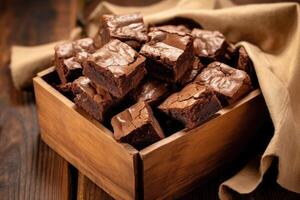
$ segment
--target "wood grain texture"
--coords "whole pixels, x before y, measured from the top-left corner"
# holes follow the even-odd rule
[[[200,126],[191,130],[184,130],[174,134],[140,151],[143,168],[144,198],[149,199],[176,197],[184,191],[185,192],[202,179],[211,174],[218,169],[227,165],[237,158],[240,154],[246,150],[252,138],[259,134],[259,130],[263,127],[265,120],[268,116],[265,104],[259,90],[255,90],[242,99],[234,105],[229,107],[224,108],[218,112],[220,115]]]
[[[97,184],[114,197],[118,199],[135,199],[137,182],[136,162],[138,151],[126,144],[118,143],[113,137],[112,133],[99,123],[87,116],[75,110],[76,108],[75,104],[69,100],[47,83],[39,76],[34,79],[34,85],[42,138],[52,148]]]
[[[77,196],[77,200],[113,200],[113,198],[100,188],[89,179],[81,173],[79,173],[78,178],[78,187]]]
[[[0,102],[0,200],[13,199],[69,199],[69,176],[68,163],[61,158],[44,143],[40,139],[33,93],[29,91],[18,91],[14,89],[10,76],[9,66],[10,48],[11,44],[26,45],[32,45],[67,37],[74,21],[74,17],[70,13],[73,8],[68,4],[72,1],[66,1],[58,5],[55,1],[47,0],[43,1],[23,0],[19,1],[13,0],[1,0],[0,5]],[[70,14],[70,18],[63,18],[64,13]],[[62,26],[64,23],[70,25]]]

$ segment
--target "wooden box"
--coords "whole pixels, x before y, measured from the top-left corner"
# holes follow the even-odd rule
[[[53,68],[49,68],[34,78],[34,85],[41,135],[42,139],[53,149],[99,186],[116,199],[161,199],[170,198],[189,190],[198,182],[213,171],[233,161],[247,146],[251,140],[262,126],[268,114],[263,98],[259,90],[255,90],[233,105],[222,109],[218,113],[219,115],[202,125],[192,130],[182,130],[140,151],[127,144],[118,143],[114,140],[112,132],[99,123],[77,109],[74,103],[59,92],[49,83],[56,74]]]

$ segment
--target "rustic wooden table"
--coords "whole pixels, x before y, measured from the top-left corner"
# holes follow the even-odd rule
[[[56,0],[0,0],[0,7],[0,116],[0,199],[96,199],[111,199],[111,197],[81,174],[61,157],[49,148],[46,144],[42,142],[39,136],[39,130],[33,93],[32,90],[26,91],[18,91],[13,87],[9,70],[10,48],[11,44],[26,45],[34,45],[67,38],[70,31],[75,25],[77,2],[76,0],[66,0],[62,1]],[[247,195],[236,195],[235,199],[300,199],[300,195],[288,191],[282,188],[275,182],[276,176],[276,167],[272,167],[274,168],[267,174],[263,183],[254,193]],[[218,199],[217,192],[218,186],[220,182],[232,174],[236,169],[230,168],[220,173],[212,180],[198,186],[188,194],[182,197],[182,199]]]

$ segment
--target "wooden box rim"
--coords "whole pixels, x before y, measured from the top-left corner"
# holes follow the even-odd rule
[[[109,137],[115,141],[116,145],[121,145],[128,153],[133,155],[135,154],[146,155],[151,152],[156,150],[173,141],[178,140],[186,135],[191,131],[197,131],[197,129],[200,129],[207,124],[215,120],[219,117],[228,113],[247,102],[256,97],[262,94],[260,89],[255,89],[245,96],[231,105],[223,108],[216,113],[216,117],[197,127],[189,130],[183,129],[169,136],[168,136],[161,140],[148,146],[143,149],[139,150],[130,145],[125,143],[121,143],[115,140],[113,136],[113,132],[112,132],[99,122],[86,115],[89,121],[96,127],[101,130]],[[44,80],[43,77],[55,71],[55,67],[53,66],[38,73],[36,77],[33,80],[47,86],[50,91],[56,94],[57,98],[65,102],[67,106],[73,109],[76,106],[75,103],[70,100]],[[83,113],[78,113],[81,114]]]

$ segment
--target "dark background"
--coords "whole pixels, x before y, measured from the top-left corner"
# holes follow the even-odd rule
[[[82,175],[78,178],[79,173],[61,157],[49,148],[46,144],[42,142],[39,136],[39,130],[34,99],[34,95],[32,89],[27,91],[18,91],[13,87],[9,72],[10,49],[11,45],[15,44],[22,45],[34,45],[62,39],[67,39],[70,31],[75,25],[77,11],[80,6],[76,0],[0,0],[0,199],[77,199],[111,199],[107,194]],[[248,195],[241,195],[235,194],[235,199],[283,199],[285,200],[300,199],[300,195],[288,191],[280,187],[276,182],[276,163],[274,163],[271,169],[264,178],[264,182],[260,185],[256,191]],[[219,183],[227,178],[238,170],[237,166],[244,166],[245,160],[252,157],[252,150],[248,150],[250,151],[241,159],[228,168],[216,173],[215,176],[205,182],[189,193],[183,196],[182,199],[218,199],[217,195]],[[128,0],[111,0],[110,2],[117,3],[121,5],[147,5],[157,1],[151,0],[146,1],[136,0],[132,1]],[[86,11],[87,12],[99,1],[89,1]],[[256,2],[253,0],[233,0],[238,3],[242,4]],[[274,1],[266,0],[258,2],[280,2]],[[260,145],[266,145],[262,141]]]

